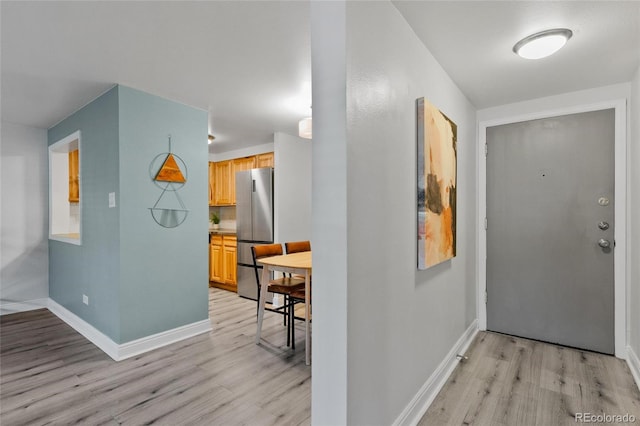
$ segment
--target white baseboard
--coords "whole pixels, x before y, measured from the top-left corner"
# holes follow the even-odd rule
[[[211,330],[210,322],[208,319],[179,327],[122,344],[118,344],[110,338],[82,319],[52,299],[48,299],[48,309],[71,327],[90,341],[113,359],[119,361],[144,353]]]
[[[118,362],[119,345],[90,324],[52,299],[49,299],[48,307],[50,311],[90,341],[113,359]]]
[[[393,424],[395,426],[416,426],[452,373],[459,361],[456,355],[464,353],[478,332],[478,322],[476,318],[465,331],[433,373],[424,384]]]
[[[640,390],[640,359],[630,346],[628,346],[627,349],[628,354],[627,358],[627,362],[637,385]]]
[[[47,308],[48,304],[48,298],[42,298],[40,299],[36,299],[20,302],[6,302],[0,303],[0,315],[3,315],[20,312],[24,312],[38,309]]]
[[[204,333],[211,331],[211,322],[207,319],[179,327],[132,341],[119,345],[119,360],[123,360],[179,341]]]

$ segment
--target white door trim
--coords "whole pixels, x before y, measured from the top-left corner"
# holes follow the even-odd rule
[[[477,298],[478,326],[480,330],[487,330],[487,316],[485,299],[486,287],[486,258],[487,254],[485,222],[486,214],[486,160],[484,147],[486,143],[486,129],[493,126],[578,113],[615,108],[615,225],[614,236],[615,240],[614,275],[614,314],[615,356],[622,359],[627,359],[627,291],[627,251],[626,247],[627,233],[627,192],[628,166],[627,153],[628,149],[627,130],[627,99],[618,99],[609,101],[544,111],[492,120],[480,121],[478,125],[478,138],[479,146],[477,158],[478,173],[477,232],[478,249]]]

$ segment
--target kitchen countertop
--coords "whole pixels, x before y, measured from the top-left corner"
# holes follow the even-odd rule
[[[236,230],[234,229],[228,229],[222,228],[214,230],[214,229],[209,228],[209,233],[212,235],[236,235]]]

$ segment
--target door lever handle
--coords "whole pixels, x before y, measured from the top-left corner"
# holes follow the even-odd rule
[[[606,249],[606,248],[610,248],[611,245],[609,241],[605,239],[601,238],[598,242],[598,244],[601,248]]]

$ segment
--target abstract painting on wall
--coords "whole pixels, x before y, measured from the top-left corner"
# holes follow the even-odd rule
[[[418,245],[418,269],[426,269],[456,256],[456,196],[457,174],[457,125],[423,97],[417,100],[417,161]]]

